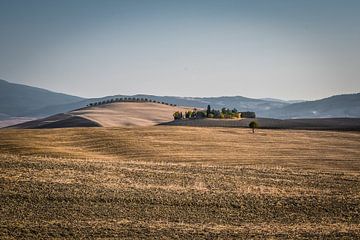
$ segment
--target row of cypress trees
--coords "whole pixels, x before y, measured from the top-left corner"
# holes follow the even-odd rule
[[[101,101],[90,103],[86,106],[95,106],[112,103],[119,102],[148,102],[162,104],[172,106],[176,106],[176,104],[173,104],[161,101],[158,101],[146,98],[145,98],[126,97],[122,98],[114,98]]]

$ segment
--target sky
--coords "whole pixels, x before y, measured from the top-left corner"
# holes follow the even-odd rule
[[[300,0],[296,1],[282,0],[209,0],[205,1],[195,0],[134,0],[130,1],[112,0],[31,0],[0,0],[0,79],[85,97],[97,97],[119,94],[148,94],[174,96],[231,96],[238,95],[256,98],[304,99],[311,100],[339,94],[360,92],[360,0]]]

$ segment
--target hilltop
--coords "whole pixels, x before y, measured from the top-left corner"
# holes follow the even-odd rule
[[[176,111],[185,111],[185,108],[158,103],[148,102],[116,102],[108,104],[88,107],[70,112],[72,115],[85,118],[92,121],[99,123],[102,127],[115,127],[142,126],[149,126],[156,125],[161,123],[168,122],[173,120],[173,113]]]
[[[171,121],[173,120],[173,113],[176,111],[184,111],[187,109],[183,107],[171,106],[166,104],[150,102],[115,102],[111,103],[108,103],[95,106],[90,106],[64,113],[54,115],[49,117],[27,122],[12,126],[11,128],[53,128],[76,127],[119,127],[152,126]]]
[[[83,98],[55,92],[39,88],[32,87],[20,84],[14,84],[0,79],[0,127],[2,127],[23,122],[27,120],[42,118],[60,114],[66,114],[55,117],[60,118],[72,119],[73,113],[67,114],[75,109],[83,108],[87,105],[93,102],[105,101],[116,98],[145,98],[152,99],[158,102],[166,102],[170,104],[194,108],[206,108],[208,104],[216,109],[220,109],[226,107],[231,109],[235,108],[241,111],[254,111],[258,117],[264,118],[287,119],[316,118],[360,118],[360,93],[339,95],[313,101],[286,101],[278,99],[269,98],[257,99],[238,96],[208,97],[187,97],[147,95],[139,94],[130,96],[122,95],[109,96],[98,98]],[[86,114],[79,113],[80,117],[86,117]],[[90,114],[94,116],[94,111]],[[48,121],[53,121],[53,117]],[[97,113],[97,119],[99,114]]]

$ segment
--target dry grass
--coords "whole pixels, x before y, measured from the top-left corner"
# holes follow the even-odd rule
[[[221,238],[225,239],[272,238],[360,238],[360,132],[326,132],[308,131],[260,130],[254,135],[247,129],[171,127],[160,126],[156,127],[125,129],[117,128],[53,129],[49,130],[20,130],[12,129],[0,131],[0,238],[121,238],[154,239],[179,238],[196,239]]]
[[[184,111],[188,109],[182,107],[178,107],[161,104],[157,103],[141,102],[115,102],[117,103],[106,104],[98,106],[94,106],[70,112],[72,116],[73,115],[82,117],[98,123],[102,126],[107,127],[122,127],[145,126],[151,126],[156,125],[160,123],[168,122],[173,120],[173,113],[176,111]]]
[[[231,127],[235,128],[244,127],[248,127],[250,122],[255,120],[258,124],[260,128],[265,129],[282,129],[305,130],[319,130],[342,131],[360,131],[360,118],[324,118],[302,119],[284,119],[260,118],[252,119],[254,118],[232,119],[217,119],[206,118],[202,119],[184,119],[176,121],[161,123],[162,125],[179,126],[206,127]]]

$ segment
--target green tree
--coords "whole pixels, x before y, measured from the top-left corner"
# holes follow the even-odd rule
[[[203,118],[207,117],[206,112],[204,111],[197,111],[196,113],[196,117],[199,118]]]
[[[208,118],[211,113],[211,108],[209,104],[207,107],[207,109],[206,114]]]
[[[249,126],[252,130],[253,133],[255,133],[255,128],[258,128],[258,123],[255,121],[251,121],[249,124]]]
[[[221,114],[219,110],[213,110],[214,117],[216,118],[220,118],[220,114]]]
[[[177,120],[182,118],[182,114],[178,111],[173,114],[174,120]]]

